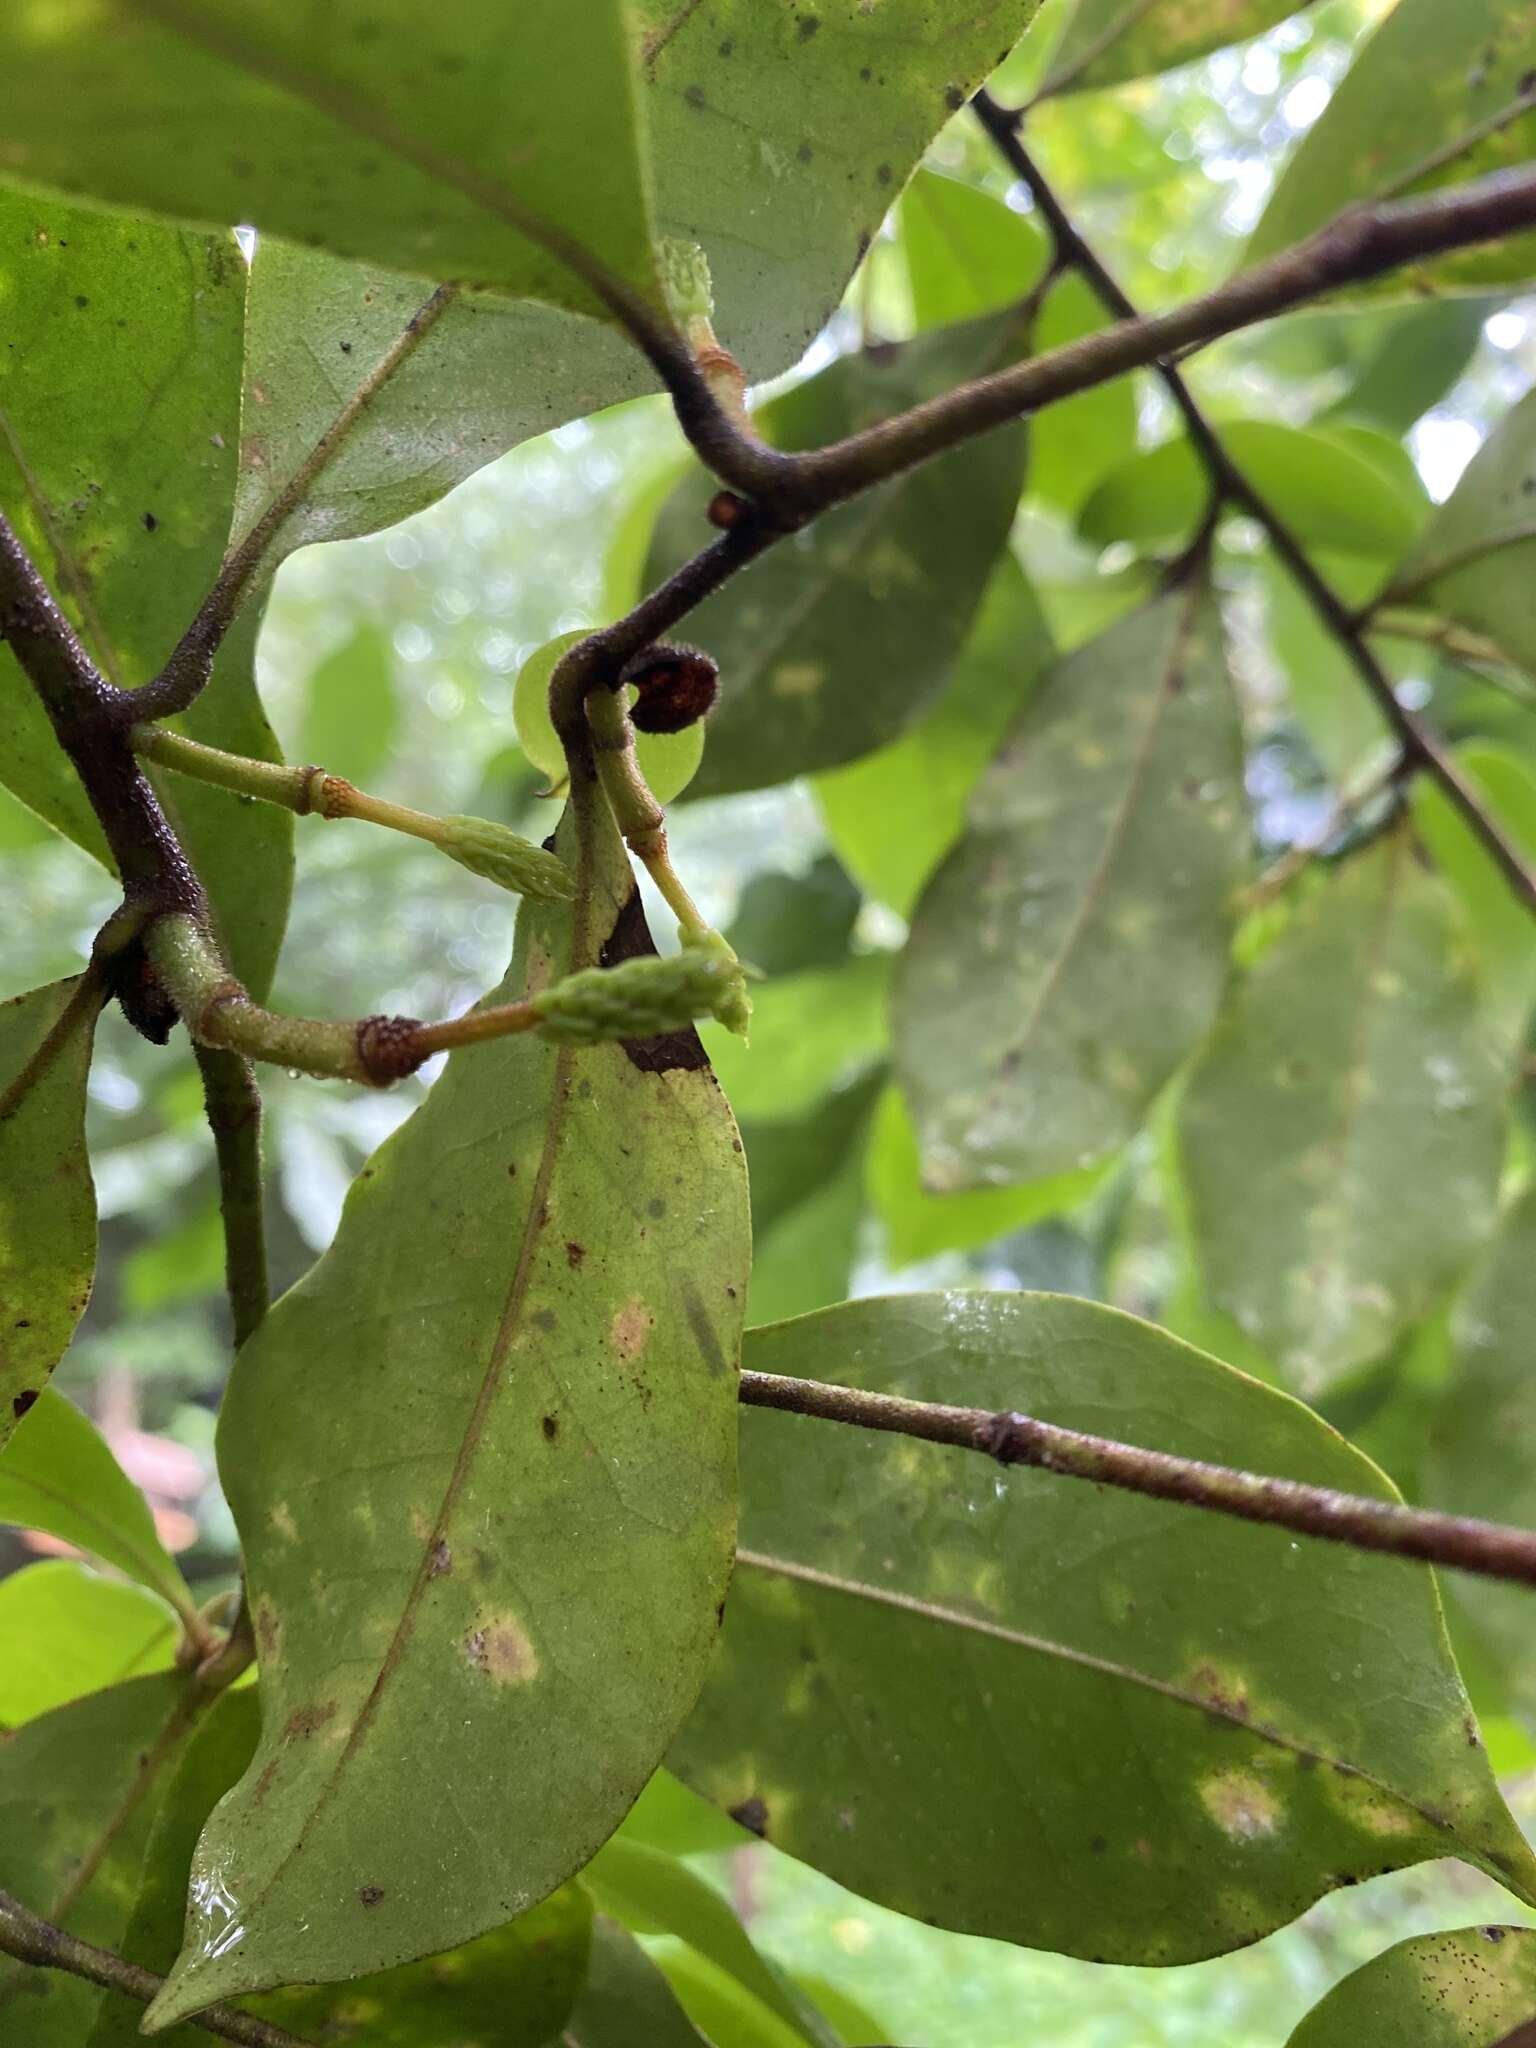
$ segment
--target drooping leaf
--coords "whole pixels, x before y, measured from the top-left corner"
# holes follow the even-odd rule
[[[1051,55],[1044,88],[1045,92],[1094,90],[1187,64],[1218,48],[1256,36],[1307,5],[1311,0],[1178,0],[1170,6],[1147,0],[1078,0]]]
[[[1421,1569],[1053,1476],[999,1469],[980,1457],[760,1411],[744,1411],[742,1542],[718,1662],[671,1766],[727,1809],[751,1800],[768,1840],[873,1899],[946,1926],[1105,1961],[1165,1964],[1207,1956],[1255,1940],[1349,1878],[1455,1853],[1531,1898],[1536,1864],[1502,1804],[1451,1660],[1432,1579]],[[1386,1477],[1306,1409],[1149,1326],[1098,1304],[1049,1296],[974,1293],[867,1300],[748,1334],[747,1365],[919,1398],[1022,1411],[1182,1455],[1392,1498]]]
[[[783,1974],[763,1959],[722,1895],[681,1859],[619,1836],[605,1845],[581,1874],[581,1882],[599,1908],[640,1936],[674,1935],[733,1979],[748,1995],[768,2008],[796,2040],[821,2048],[837,2048],[836,2039]]]
[[[206,1699],[185,1676],[167,1672],[111,1687],[31,1720],[0,1745],[0,1840],[4,1845],[4,1888],[35,1913],[98,1946],[116,1952],[130,1914],[143,1857],[160,1803]],[[33,1970],[0,1957],[0,2037],[26,2042],[26,2048],[81,2048],[103,1994],[92,1984],[62,1972]]]
[[[67,1399],[50,1387],[42,1390],[0,1455],[0,1521],[42,1530],[79,1547],[161,1597],[185,1616],[194,1606],[185,1579],[159,1538],[147,1500],[124,1472],[94,1425]]]
[[[137,1587],[106,1578],[70,1560],[50,1559],[29,1565],[0,1581],[0,1728],[10,1729],[85,1695],[168,1667],[180,1632],[176,1616],[163,1601]]]
[[[400,709],[393,676],[393,649],[388,635],[375,625],[365,624],[318,662],[308,679],[304,717],[297,747],[298,759],[325,767],[360,784],[367,784],[389,760],[399,728]]]
[[[66,1347],[90,1296],[96,1254],[96,1208],[84,1137],[85,1095],[100,989],[84,978],[53,983],[0,1005],[0,1447],[33,1404]]]
[[[1527,1192],[1505,1219],[1487,1260],[1454,1319],[1455,1369],[1437,1408],[1424,1477],[1425,1498],[1432,1506],[1529,1527],[1536,1522],[1536,1389],[1531,1366],[1536,1328],[1536,1192]],[[1536,1646],[1530,1625],[1529,1602],[1517,1598],[1522,1588],[1469,1578],[1457,1587],[1458,1605],[1507,1689],[1511,1705],[1527,1717],[1536,1709]]]
[[[575,1051],[516,1036],[461,1055],[355,1183],[333,1247],[240,1351],[220,1423],[220,1466],[243,1541],[267,1710],[252,1768],[208,1824],[193,1872],[199,1909],[156,2021],[295,1978],[332,1982],[463,1942],[538,1902],[588,1858],[638,1794],[696,1693],[713,1638],[733,1532],[734,1363],[746,1288],[747,1224],[743,1176],[729,1114],[692,1033]],[[649,945],[632,877],[608,815],[587,785],[558,837],[580,880],[577,905],[525,907],[506,995]],[[434,1729],[433,1767],[454,1798],[422,1802],[418,1775],[423,1716]]]
[[[1388,599],[1426,605],[1491,640],[1516,662],[1536,672],[1536,446],[1536,395],[1533,391],[1507,413],[1489,435],[1395,578]]]
[[[655,294],[648,197],[627,12],[620,0],[589,0],[577,17],[558,0],[525,0],[512,16],[474,0],[447,0],[428,15],[398,0],[379,8],[356,0],[262,0],[233,12],[219,0],[180,0],[148,10],[129,0],[95,0],[83,13],[52,0],[23,0],[0,23],[0,167],[28,182],[210,227],[239,222],[424,276],[464,279],[593,314],[602,303],[562,257],[571,246],[644,295]]]
[[[251,2011],[307,2041],[366,2041],[371,2048],[543,2048],[568,2016],[585,1974],[591,1917],[589,1903],[569,1886],[522,1918],[461,1949],[342,1985],[287,1989],[251,2002]],[[212,1808],[247,1768],[259,1734],[260,1704],[254,1688],[227,1692],[204,1718],[181,1757],[158,1810],[119,1951],[131,1961],[162,1974],[175,1960],[186,1910],[188,1870],[200,1830]],[[141,2041],[142,2006],[123,1998],[104,1997],[85,2048],[130,2048]],[[208,2037],[189,2023],[157,2036],[170,2048],[197,2048]]]
[[[934,1193],[1040,1179],[1094,1165],[1137,1130],[1152,1099],[1211,1024],[1223,985],[1233,906],[1247,845],[1239,723],[1225,668],[1220,620],[1206,584],[1196,577],[1062,661],[1036,692],[973,794],[966,833],[923,894],[897,971],[893,1000],[896,1066],[922,1148],[925,1183]]]
[[[120,685],[143,684],[162,666],[216,575],[229,530],[237,459],[246,267],[231,236],[204,237],[79,209],[17,189],[0,186],[0,288],[9,347],[0,352],[0,504],[104,675]],[[161,776],[158,785],[210,895],[236,971],[259,998],[271,979],[291,885],[292,818],[270,805],[244,805],[179,778]],[[105,841],[70,765],[11,655],[0,648],[0,710],[14,735],[0,773],[22,800],[100,859],[108,860]],[[180,723],[195,738],[240,753],[276,759],[277,747],[256,700],[251,662],[257,618],[253,614],[222,653],[210,685]],[[15,10],[0,25],[0,48],[24,26]],[[14,82],[14,69],[0,56],[0,98]]]
[[[1380,556],[1385,564],[1396,560],[1412,543],[1430,508],[1422,483],[1385,468],[1378,452],[1342,427],[1300,429],[1276,421],[1240,420],[1221,424],[1221,437],[1231,456],[1308,547]],[[1193,538],[1209,503],[1209,485],[1205,470],[1189,439],[1181,436],[1131,458],[1099,483],[1079,514],[1083,536],[1100,547],[1123,540],[1141,548],[1174,547]]]
[[[869,892],[902,914],[909,914],[926,880],[962,831],[966,803],[977,780],[1052,657],[1050,637],[1036,599],[1014,555],[1006,552],[999,560],[971,632],[937,704],[904,735],[877,753],[816,778],[816,793],[833,842],[846,865]]]
[[[749,1296],[749,1322],[775,1321],[838,1301],[847,1295],[866,1206],[864,1161],[874,1103],[882,1084],[878,1069],[833,1090],[795,1117],[742,1125],[751,1182],[754,1244]]]
[[[689,616],[688,635],[720,663],[720,692],[694,794],[715,795],[771,784],[792,775],[853,760],[892,740],[935,700],[968,633],[995,561],[1004,546],[1022,483],[1025,429],[1010,427],[961,447],[827,515],[744,571]],[[1001,315],[926,335],[891,351],[844,358],[764,408],[758,422],[766,440],[789,449],[818,446],[1008,361],[1024,339],[1013,315]],[[652,585],[697,551],[711,535],[702,513],[715,487],[701,472],[678,489],[660,517],[645,580]]]
[[[1246,252],[1245,263],[1266,259],[1325,225],[1347,203],[1414,195],[1527,162],[1536,143],[1536,117],[1527,83],[1536,13],[1532,0],[1460,0],[1449,8],[1437,0],[1399,0],[1370,37],[1283,172]],[[1536,276],[1536,234],[1516,235],[1497,243],[1395,271],[1386,288],[1405,293],[1523,283]]]
[[[1263,953],[1236,994],[1189,1081],[1180,1112],[1180,1141],[1196,1254],[1205,1290],[1271,1356],[1292,1387],[1309,1398],[1376,1357],[1442,1297],[1484,1239],[1492,1219],[1507,1114],[1508,1050],[1452,899],[1402,830],[1346,866],[1300,904],[1288,929]]]
[[[600,1914],[593,1923],[591,1955],[586,1981],[560,2037],[559,2048],[633,2048],[642,2039],[648,2048],[710,2048],[676,1999],[663,1976],[632,1936],[614,1920]]]
[[[1536,1930],[1524,1926],[1488,1925],[1417,1936],[1396,1944],[1349,1975],[1329,1993],[1289,2036],[1287,2048],[1418,2048],[1523,2048],[1536,2015]]]

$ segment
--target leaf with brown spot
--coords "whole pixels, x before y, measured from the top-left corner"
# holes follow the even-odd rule
[[[1536,2039],[1536,1930],[1524,1926],[1490,1925],[1435,1932],[1399,1942],[1339,1982],[1288,2038],[1287,2048],[1468,2048],[1529,2048]]]
[[[199,1909],[156,2021],[292,1979],[334,1981],[456,1945],[530,1907],[575,1871],[613,1830],[692,1705],[711,1649],[734,1542],[735,1372],[749,1248],[744,1175],[730,1113],[707,1066],[637,1062],[623,1045],[561,1050],[526,1035],[460,1054],[351,1192],[334,1245],[239,1354],[220,1426],[219,1450],[263,1639],[264,1736],[248,1773],[210,1820],[194,1866]],[[525,906],[503,1000],[598,959],[634,889],[610,816],[589,788],[562,822],[556,843],[579,877],[575,905]],[[334,1703],[324,1725],[290,1736],[291,1715]],[[383,1894],[364,1912],[360,1885]]]

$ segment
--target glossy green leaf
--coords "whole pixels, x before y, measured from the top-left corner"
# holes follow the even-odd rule
[[[1161,5],[1145,0],[1079,0],[1052,54],[1044,88],[1046,92],[1094,90],[1192,62],[1213,50],[1257,35],[1309,4],[1309,0],[1178,0]]]
[[[1229,452],[1299,538],[1312,548],[1378,555],[1393,562],[1411,545],[1428,511],[1428,499],[1415,474],[1409,486],[1342,428],[1295,428],[1278,422],[1249,420],[1224,423],[1220,433]],[[1089,497],[1078,520],[1085,538],[1103,547],[1122,540],[1142,548],[1174,547],[1193,538],[1209,505],[1209,482],[1204,468],[1189,439],[1181,437],[1138,455],[1110,474]]]
[[[915,322],[920,329],[941,326],[1004,310],[1024,298],[1046,275],[1050,256],[1049,239],[1038,223],[989,193],[931,171],[919,170],[903,196],[900,212],[902,249],[906,260]]]
[[[389,636],[377,626],[363,625],[321,659],[309,676],[297,750],[298,758],[364,785],[389,763],[400,726],[400,707],[394,681],[394,654]]]
[[[104,674],[122,685],[143,683],[161,667],[216,575],[229,530],[240,429],[240,383],[246,268],[232,237],[204,237],[82,210],[0,186],[0,295],[10,347],[0,352],[0,504]],[[243,805],[182,778],[159,776],[162,795],[208,888],[237,973],[259,997],[271,980],[292,882],[292,818],[271,805]],[[81,789],[12,658],[0,648],[0,708],[15,739],[0,773],[27,804],[102,860],[107,848]],[[277,747],[256,699],[251,657],[257,620],[252,615],[222,652],[211,684],[179,724],[196,739],[243,754],[277,759]],[[15,9],[0,23],[0,50],[22,25]],[[0,55],[0,100],[15,80],[12,66]]]
[[[1399,0],[1370,37],[1286,167],[1242,261],[1251,263],[1273,255],[1327,224],[1346,203],[1407,196],[1527,163],[1536,144],[1536,122],[1527,83],[1536,18],[1534,0]],[[1387,287],[1401,293],[1527,282],[1536,274],[1536,235],[1527,234],[1394,272]]]
[[[1165,1964],[1212,1955],[1257,1939],[1341,1882],[1449,1853],[1478,1864],[1530,1899],[1536,1863],[1502,1804],[1450,1657],[1432,1579],[1425,1571],[1261,1528],[940,1448],[744,1410],[742,1542],[717,1667],[670,1762],[722,1807],[755,1799],[769,1841],[879,1902],[950,1927],[1101,1960]],[[1388,1480],[1308,1410],[1147,1325],[1094,1303],[1049,1296],[972,1293],[866,1300],[748,1335],[746,1365],[920,1398],[1014,1409],[1161,1450],[1392,1498]]]
[[[564,750],[555,731],[548,707],[549,683],[561,655],[587,635],[582,628],[556,636],[529,656],[520,669],[514,690],[513,710],[519,743],[528,759],[547,777],[551,788],[563,787],[568,774]],[[704,750],[706,731],[705,722],[697,721],[679,732],[665,734],[643,733],[636,734],[636,759],[651,791],[661,805],[672,801],[694,780]]]
[[[43,1389],[0,1455],[0,1520],[44,1531],[73,1544],[157,1594],[185,1615],[193,1605],[185,1580],[159,1538],[147,1500],[125,1474],[97,1429],[72,1403],[51,1387]]]
[[[174,1612],[161,1600],[135,1586],[108,1579],[70,1560],[50,1559],[31,1564],[0,1581],[0,1728],[10,1729],[87,1694],[168,1667],[181,1631]]]
[[[1154,1097],[1208,1029],[1219,999],[1247,840],[1239,720],[1227,677],[1220,620],[1208,589],[1198,579],[1168,593],[1060,663],[1032,698],[972,797],[967,832],[922,896],[892,995],[897,1072],[919,1136],[926,1185],[936,1193],[1042,1179],[1092,1166],[1134,1134]]]
[[[220,1466],[245,1549],[267,1707],[261,1747],[247,1775],[208,1823],[193,1874],[200,1905],[157,2021],[288,1980],[335,1981],[463,1942],[536,1903],[588,1858],[634,1801],[696,1693],[714,1635],[733,1531],[734,1367],[748,1274],[745,1183],[730,1116],[692,1033],[574,1051],[515,1036],[455,1057],[425,1103],[360,1174],[331,1249],[239,1352],[220,1423]],[[582,879],[576,906],[525,906],[504,996],[649,945],[632,876],[607,813],[590,799],[560,826],[560,847]],[[418,1775],[423,1717],[434,1727],[433,1768],[454,1797],[422,1802]]]
[[[96,1207],[84,1136],[86,1086],[100,993],[83,980],[66,980],[31,991],[0,1006],[0,1447],[28,1411],[62,1355],[91,1291],[96,1253]]]
[[[1433,1506],[1524,1526],[1536,1524],[1536,1385],[1530,1369],[1536,1337],[1536,1192],[1526,1192],[1505,1217],[1491,1253],[1457,1311],[1454,1323],[1456,1362],[1433,1425],[1425,1474],[1425,1497]],[[1469,1578],[1457,1587],[1458,1603],[1477,1640],[1505,1684],[1512,1705],[1527,1718],[1536,1710],[1536,1645],[1522,1588]]]
[[[873,1106],[882,1084],[878,1069],[837,1088],[795,1117],[742,1126],[752,1190],[754,1252],[749,1294],[749,1322],[775,1321],[844,1299],[848,1291],[866,1209],[864,1162]]]
[[[1019,425],[979,438],[825,516],[745,570],[690,615],[687,633],[720,663],[720,693],[694,794],[717,795],[765,785],[857,758],[894,739],[936,699],[968,634],[994,564],[1005,544],[1023,480],[1025,432]],[[765,439],[786,448],[816,447],[1007,362],[1023,342],[1015,316],[1002,315],[933,333],[879,354],[846,357],[763,408],[758,422]],[[700,548],[711,532],[702,514],[715,486],[700,472],[677,491],[661,515],[645,579],[652,585]]]
[[[0,1839],[4,1845],[4,1887],[33,1912],[96,1945],[116,1952],[129,1919],[143,1857],[163,1798],[205,1700],[183,1675],[165,1672],[99,1691],[29,1722],[0,1744]],[[59,1971],[34,1971],[0,1958],[0,2037],[26,2043],[24,2048],[81,2048],[104,1994],[93,1985]]]
[[[1489,1925],[1421,1935],[1398,1943],[1342,1980],[1289,2036],[1287,2048],[1455,2048],[1523,2048],[1536,2015],[1536,1930],[1524,1926]]]
[[[869,892],[903,914],[909,914],[925,882],[961,833],[967,799],[1014,717],[1035,688],[1052,655],[1051,640],[1037,601],[1014,555],[1006,552],[999,560],[971,632],[937,704],[898,740],[857,762],[816,778],[816,792],[832,840],[848,869]]]
[[[582,1873],[581,1882],[600,1909],[639,1935],[673,1935],[717,1967],[778,2018],[794,2040],[821,2048],[837,2042],[784,1976],[764,1960],[722,1895],[682,1860],[622,1837],[609,1841]]]
[[[634,2048],[642,2040],[647,2048],[710,2048],[677,2001],[666,1980],[639,1945],[617,1922],[600,1915],[594,1923],[588,1977],[559,2039],[558,2048]]]
[[[1535,391],[1510,410],[1496,426],[1394,580],[1389,602],[1406,600],[1429,606],[1493,641],[1519,664],[1536,671],[1536,430]]]
[[[150,12],[127,0],[92,0],[83,11],[56,0],[20,0],[0,26],[0,167],[33,183],[207,226],[246,222],[309,244],[428,276],[464,279],[595,314],[602,303],[560,254],[570,247],[647,296],[656,291],[629,23],[622,0],[587,0],[578,17],[558,0],[525,0],[512,16],[479,0],[445,0],[428,15],[398,0],[378,7],[359,0],[262,0],[234,9],[223,0],[184,0]],[[124,103],[137,112],[131,124],[117,118]]]
[[[1375,1358],[1443,1296],[1485,1237],[1492,1218],[1507,1117],[1508,1052],[1453,900],[1401,830],[1336,874],[1299,904],[1287,930],[1262,954],[1237,992],[1189,1081],[1180,1115],[1180,1141],[1196,1254],[1206,1292],[1272,1357],[1290,1385],[1309,1398]]]
[[[868,1150],[867,1179],[870,1199],[885,1231],[885,1255],[892,1268],[913,1264],[945,1252],[977,1249],[1011,1232],[1064,1212],[1086,1197],[1102,1176],[1098,1168],[1072,1172],[1015,1187],[986,1187],[951,1193],[932,1193],[923,1185],[917,1140],[900,1091],[887,1087],[878,1104]]]
[[[754,986],[751,1040],[746,1044],[717,1024],[706,1024],[702,1035],[726,1094],[743,1122],[778,1120],[804,1114],[830,1092],[859,1078],[881,1054],[885,1044],[890,957],[883,954],[856,955],[843,967],[793,975]]]
[[[250,2003],[254,2013],[307,2041],[366,2040],[370,2048],[541,2048],[567,2017],[585,1976],[591,1909],[577,1889],[568,1886],[525,1916],[461,1949],[343,1985],[287,1989]],[[212,1808],[247,1768],[259,1734],[261,1704],[253,1688],[225,1694],[201,1721],[168,1784],[151,1833],[120,1951],[131,1961],[162,1974],[175,1960],[186,1910],[188,1870],[200,1830]],[[141,2040],[142,2005],[111,1996],[103,1999],[85,2048],[131,2048]],[[207,2035],[189,2023],[157,2036],[170,2048],[197,2048]]]

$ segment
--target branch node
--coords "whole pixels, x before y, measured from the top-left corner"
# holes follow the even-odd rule
[[[373,1086],[386,1087],[416,1071],[427,1056],[419,1044],[423,1026],[420,1019],[400,1016],[373,1015],[358,1021],[355,1034],[357,1055],[365,1077]]]

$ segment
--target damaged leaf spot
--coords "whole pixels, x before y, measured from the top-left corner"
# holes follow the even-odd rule
[[[1201,1801],[1212,1820],[1234,1841],[1247,1842],[1257,1840],[1274,1833],[1279,1823],[1281,1811],[1278,1801],[1256,1776],[1240,1772],[1225,1772],[1206,1778],[1199,1788]]]
[[[502,1613],[471,1631],[465,1640],[464,1649],[468,1662],[496,1684],[503,1686],[528,1682],[538,1675],[539,1660],[527,1632],[517,1617]]]
[[[611,1326],[611,1341],[619,1356],[627,1362],[632,1362],[641,1355],[647,1344],[654,1319],[638,1299],[632,1299],[615,1313]]]

